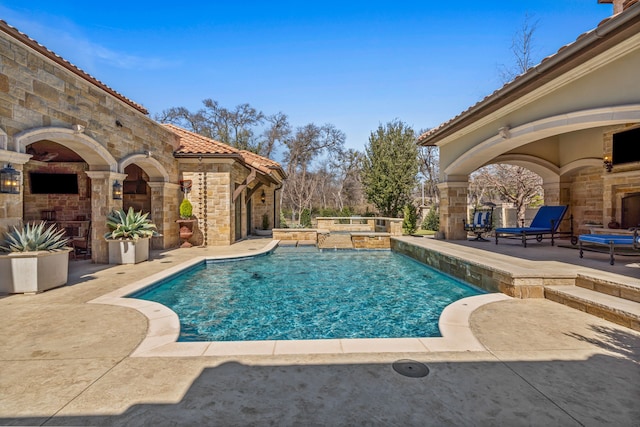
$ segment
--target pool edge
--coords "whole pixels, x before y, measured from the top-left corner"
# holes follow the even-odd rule
[[[440,316],[439,325],[442,337],[410,338],[331,339],[315,340],[205,342],[177,342],[180,331],[179,319],[176,313],[167,307],[158,303],[126,297],[137,291],[179,272],[210,260],[227,260],[259,256],[274,250],[280,241],[273,241],[257,252],[236,254],[231,256],[201,256],[182,263],[89,301],[89,303],[120,306],[137,310],[148,319],[148,328],[145,337],[129,356],[134,357],[189,357],[212,356],[272,356],[326,354],[391,353],[409,353],[486,351],[485,347],[476,339],[471,330],[469,320],[472,312],[485,304],[512,299],[504,294],[492,293],[469,297],[456,301],[445,308]]]

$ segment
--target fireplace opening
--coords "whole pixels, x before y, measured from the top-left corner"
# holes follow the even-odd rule
[[[621,216],[621,228],[628,228],[640,226],[640,193],[632,193],[622,198],[622,202],[621,205],[622,209]]]

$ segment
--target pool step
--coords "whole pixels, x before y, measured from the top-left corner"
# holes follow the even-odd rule
[[[615,323],[635,330],[640,331],[640,302],[620,296],[616,296],[581,286],[567,285],[552,285],[545,287],[545,298],[585,312]],[[614,287],[609,286],[609,292]],[[580,283],[577,279],[576,283]]]
[[[323,241],[319,243],[318,247],[321,249],[353,249],[353,245],[350,233],[329,233]]]

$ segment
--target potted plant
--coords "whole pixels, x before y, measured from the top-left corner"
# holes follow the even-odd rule
[[[180,247],[183,248],[188,248],[193,246],[188,240],[192,237],[193,233],[193,226],[196,221],[193,217],[192,212],[192,205],[190,201],[185,196],[180,205],[179,210],[180,218],[181,219],[177,220],[179,227],[180,238],[184,240]]]
[[[64,235],[64,230],[57,230],[54,223],[46,229],[46,223],[43,221],[38,224],[27,224],[22,227],[15,227],[9,232],[0,246],[0,292],[15,293],[36,293],[67,284],[68,276],[68,265],[69,253],[72,249],[66,246],[68,240]]]
[[[150,238],[158,235],[156,231],[156,225],[150,222],[148,218],[148,213],[143,214],[142,211],[136,212],[130,207],[127,213],[122,209],[114,210],[108,215],[106,224],[110,231],[104,235],[109,244],[109,264],[135,264],[147,260],[149,256],[149,246]]]
[[[255,232],[257,236],[268,236],[272,234],[272,231],[268,228],[270,227],[270,223],[268,214],[264,213],[262,217],[262,229],[256,228]]]

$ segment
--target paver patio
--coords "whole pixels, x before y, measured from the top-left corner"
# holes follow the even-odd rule
[[[640,414],[640,333],[544,299],[510,300],[485,305],[471,314],[470,327],[486,350],[470,352],[382,353],[204,357],[130,357],[147,332],[147,318],[133,309],[86,302],[132,282],[196,256],[256,252],[269,241],[257,239],[222,248],[196,248],[154,252],[151,261],[133,266],[105,266],[78,260],[70,263],[70,285],[37,295],[17,295],[0,298],[0,424],[55,425],[357,425],[604,425],[637,426]],[[393,371],[392,362],[402,359],[412,359],[426,364],[431,372],[424,378],[407,378]]]

